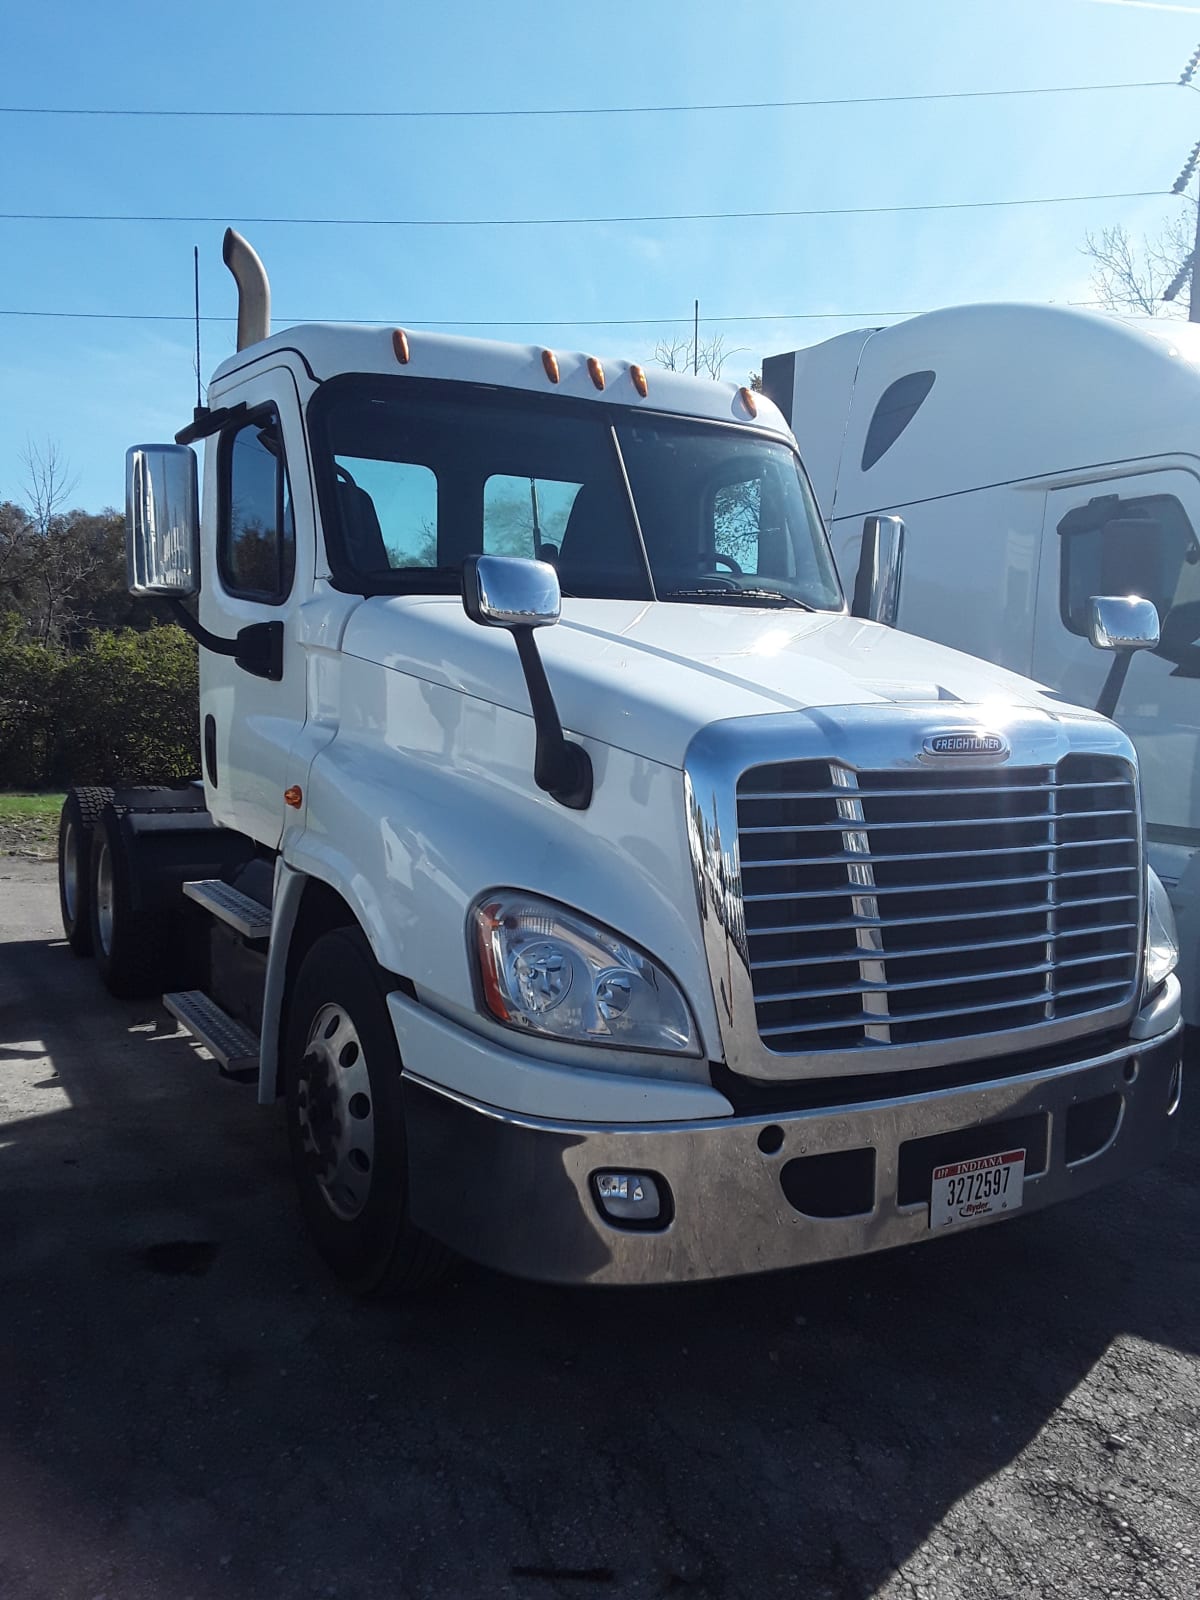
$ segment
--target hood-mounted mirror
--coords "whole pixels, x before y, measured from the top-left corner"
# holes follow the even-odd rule
[[[535,629],[558,623],[562,599],[556,570],[547,563],[524,558],[478,555],[466,559],[463,574],[463,603],[468,617],[482,626],[502,628],[512,632],[526,681],[536,730],[534,777],[539,788],[570,809],[587,809],[593,793],[593,768],[586,750],[565,738],[534,635]]]

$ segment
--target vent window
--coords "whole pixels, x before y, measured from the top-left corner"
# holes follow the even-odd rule
[[[932,389],[936,374],[932,371],[919,371],[908,374],[889,385],[877,404],[868,429],[861,462],[861,471],[867,471],[887,452],[907,427]]]

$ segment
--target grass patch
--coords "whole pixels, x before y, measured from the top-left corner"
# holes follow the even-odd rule
[[[20,856],[51,861],[56,855],[59,817],[64,797],[62,793],[0,793],[0,856]]]
[[[37,794],[25,793],[0,793],[0,821],[32,817],[53,816],[56,822],[66,795],[60,793]]]

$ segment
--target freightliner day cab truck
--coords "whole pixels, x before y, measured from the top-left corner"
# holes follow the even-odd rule
[[[1108,667],[1090,643],[1088,610],[1092,593],[1135,594],[1153,601],[1161,622],[1160,644],[1134,659],[1112,712],[1137,747],[1142,775],[1149,860],[1168,888],[1178,921],[1185,1020],[1200,1025],[1200,494],[1200,328],[1166,320],[1120,318],[1060,307],[1012,304],[951,307],[880,329],[861,329],[764,363],[764,384],[792,425],[830,529],[842,578],[856,572],[865,516],[898,511],[908,524],[898,618],[905,630],[969,651],[1042,682],[1072,702],[1095,704]]]
[[[64,810],[60,869],[66,934],[119,994],[164,986],[168,1008],[265,1103],[284,1098],[301,1204],[318,1248],[357,1291],[420,1281],[449,1249],[515,1273],[558,1282],[651,1283],[754,1272],[897,1246],[1036,1208],[1132,1172],[1169,1148],[1181,1094],[1179,998],[1170,910],[1143,860],[1137,755],[1123,731],[1004,670],[850,614],[792,436],[776,407],[745,389],[578,355],[382,328],[306,326],[269,336],[266,277],[248,245],[229,234],[225,253],[240,286],[239,344],[178,444],[134,448],[128,462],[131,583],[135,592],[170,596],[200,643],[201,784],[173,791],[72,791]],[[886,617],[898,529],[877,523],[867,542],[860,609]],[[1094,623],[1123,645],[1147,626],[1138,605],[1099,596]],[[201,515],[191,442],[206,440]]]

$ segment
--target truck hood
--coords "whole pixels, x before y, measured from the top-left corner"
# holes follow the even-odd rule
[[[1025,678],[952,649],[872,623],[839,614],[701,604],[564,599],[561,623],[538,633],[539,644],[564,726],[569,732],[679,767],[690,742],[701,727],[727,718],[854,705],[941,703],[949,717],[957,703],[1000,717],[1003,708],[1037,708],[1054,715],[1062,702]],[[529,700],[513,640],[503,631],[472,624],[456,598],[405,596],[369,598],[353,610],[341,640],[344,653],[528,715]]]

